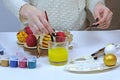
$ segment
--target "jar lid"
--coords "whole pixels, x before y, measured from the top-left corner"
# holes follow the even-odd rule
[[[10,60],[18,60],[18,57],[16,56],[12,56],[11,55]]]
[[[29,56],[28,61],[32,62],[36,61],[36,57],[34,56],[31,57],[30,58]]]
[[[22,57],[18,59],[20,60],[18,61],[25,61],[26,63],[27,59],[26,57]]]
[[[9,60],[9,57],[6,55],[1,55],[0,60]]]

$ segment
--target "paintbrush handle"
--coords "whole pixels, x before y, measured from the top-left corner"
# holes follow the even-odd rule
[[[45,11],[46,20],[49,22],[49,20],[47,12]],[[55,37],[56,36],[54,32],[53,34],[52,32],[51,37],[52,41],[54,41],[53,36]],[[54,31],[55,32],[55,29],[53,29]]]
[[[47,21],[49,22],[49,20],[47,12],[45,10],[45,16]]]

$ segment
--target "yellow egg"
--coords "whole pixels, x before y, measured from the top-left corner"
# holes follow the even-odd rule
[[[109,67],[114,66],[116,65],[117,61],[117,57],[113,54],[107,54],[105,55],[103,60],[105,65]]]
[[[17,38],[19,42],[25,43],[26,41],[26,39],[28,35],[25,31],[21,31],[17,33]]]

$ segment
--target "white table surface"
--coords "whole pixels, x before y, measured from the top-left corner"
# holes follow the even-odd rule
[[[77,73],[71,73],[64,70],[65,66],[56,66],[50,65],[48,61],[48,57],[40,57],[38,62],[39,64],[36,69],[25,69],[19,68],[1,67],[0,65],[0,80],[97,80],[120,80],[119,78],[120,72],[120,67],[110,70],[98,73],[87,74]],[[107,44],[109,43],[113,43],[120,44],[120,31],[73,31],[72,34],[74,35],[73,44],[72,42],[73,47],[74,47],[72,51],[69,52],[69,60],[73,58],[80,57],[80,56],[90,54],[103,47]],[[0,44],[4,47],[6,52],[9,54],[14,54],[21,48],[17,45],[16,40],[17,42],[16,36],[16,32],[1,32],[0,35]]]

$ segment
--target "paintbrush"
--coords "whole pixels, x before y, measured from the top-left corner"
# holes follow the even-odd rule
[[[45,16],[47,21],[49,22],[48,16],[46,10],[45,12]]]
[[[55,33],[53,33],[51,34],[50,34],[52,42],[54,42],[54,37],[56,37]],[[45,11],[46,20],[49,22],[49,20],[47,12]],[[54,31],[55,32],[55,29],[53,29]]]
[[[101,49],[90,55],[95,59],[95,60],[99,58],[97,57],[104,56],[105,55],[104,50],[104,48],[101,48]]]

